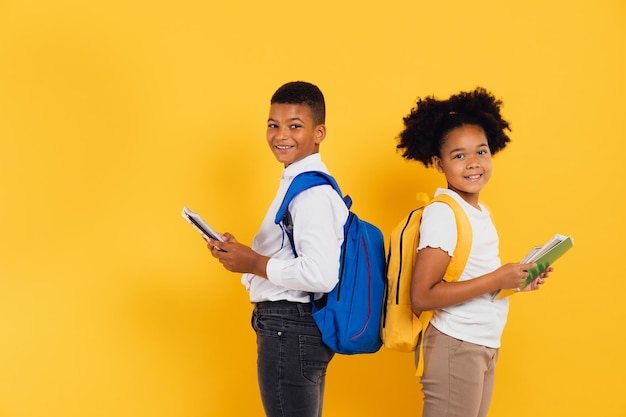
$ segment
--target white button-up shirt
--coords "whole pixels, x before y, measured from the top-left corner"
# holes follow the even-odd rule
[[[339,194],[329,185],[315,186],[300,193],[292,201],[288,209],[292,217],[294,239],[298,257],[295,258],[287,236],[274,221],[279,207],[290,184],[295,176],[303,172],[316,170],[328,173],[326,166],[321,160],[320,154],[316,153],[292,164],[283,170],[278,191],[266,214],[258,232],[253,240],[252,249],[261,254],[270,257],[266,270],[267,279],[251,274],[244,274],[241,281],[248,291],[252,302],[285,300],[299,302],[310,302],[309,292],[321,293],[331,291],[338,281],[339,258],[343,239],[343,227],[348,215],[348,209]]]

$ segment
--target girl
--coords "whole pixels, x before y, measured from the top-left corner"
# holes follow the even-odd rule
[[[433,97],[418,100],[416,107],[404,118],[405,128],[400,135],[398,149],[403,151],[403,158],[421,161],[426,167],[433,166],[446,177],[447,189],[437,189],[435,195],[446,193],[459,202],[469,218],[473,233],[470,257],[458,282],[444,282],[442,278],[456,246],[457,233],[454,215],[450,207],[443,203],[433,203],[424,209],[411,287],[411,302],[414,311],[434,310],[434,315],[422,339],[424,356],[424,372],[421,379],[424,396],[423,417],[486,417],[493,389],[495,370],[502,332],[506,321],[509,303],[507,297],[492,302],[491,296],[497,289],[513,289],[519,287],[527,276],[527,270],[537,265],[513,263],[502,265],[499,258],[499,239],[487,208],[479,202],[479,193],[490,179],[492,172],[491,157],[511,142],[505,131],[510,130],[509,125],[500,115],[501,101],[481,87],[473,91],[457,93],[446,100],[438,100]],[[549,268],[524,289],[536,290],[553,269]]]

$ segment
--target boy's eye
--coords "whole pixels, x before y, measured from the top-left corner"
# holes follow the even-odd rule
[[[298,124],[292,124],[290,127],[290,128],[295,129],[299,128],[302,126]]]

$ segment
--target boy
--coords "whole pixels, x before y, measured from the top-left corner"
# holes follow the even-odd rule
[[[224,234],[225,242],[209,240],[208,247],[228,271],[243,273],[242,281],[254,306],[252,324],[257,336],[257,358],[258,377],[262,400],[266,415],[270,417],[320,417],[322,410],[326,369],[334,353],[322,342],[320,332],[311,314],[310,293],[318,293],[318,297],[332,290],[338,280],[339,257],[343,238],[343,227],[348,215],[348,209],[336,191],[329,185],[316,186],[301,192],[291,203],[289,209],[292,218],[294,239],[298,257],[294,257],[287,235],[274,222],[274,217],[293,178],[301,172],[316,170],[328,172],[319,154],[320,144],[326,137],[324,96],[318,87],[307,82],[297,81],[284,84],[272,95],[267,126],[267,142],[274,156],[284,167],[278,191],[265,216],[251,248],[241,244],[229,233]]]

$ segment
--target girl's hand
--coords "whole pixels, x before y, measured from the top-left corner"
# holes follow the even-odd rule
[[[520,287],[528,276],[528,270],[536,266],[535,263],[526,264],[514,263],[509,263],[502,266],[495,271],[498,277],[499,284],[499,288],[504,289],[515,289]]]
[[[540,289],[540,285],[544,284],[545,280],[554,269],[551,267],[549,267],[545,270],[536,278],[528,285],[521,291],[532,291]]]

